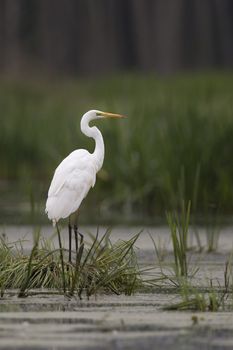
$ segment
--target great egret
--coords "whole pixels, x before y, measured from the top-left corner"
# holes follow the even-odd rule
[[[78,237],[77,222],[73,226],[70,219],[70,215],[77,212],[83,199],[85,198],[91,187],[95,185],[97,172],[100,170],[103,164],[105,148],[102,134],[96,126],[90,127],[89,122],[95,119],[110,118],[122,118],[122,115],[99,111],[100,110],[90,110],[84,114],[81,120],[81,130],[85,135],[94,139],[95,141],[95,149],[93,153],[91,153],[84,149],[79,149],[72,152],[60,163],[56,169],[48,192],[48,196],[46,204],[46,212],[49,219],[53,221],[53,224],[57,226],[60,247],[61,249],[61,244],[60,235],[57,223],[60,219],[69,217],[69,262],[71,262],[72,236],[72,229],[74,230],[76,247],[76,252],[78,249]],[[79,233],[82,239],[82,235]]]

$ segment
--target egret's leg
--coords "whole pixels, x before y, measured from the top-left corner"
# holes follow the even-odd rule
[[[70,221],[70,216],[69,219],[68,227],[69,233],[69,263],[71,263],[72,259],[72,227]]]
[[[78,250],[78,227],[76,223],[74,226],[75,243],[76,253]]]
[[[62,245],[60,231],[57,223],[56,221],[56,226],[58,235],[59,247],[60,252],[60,256],[62,271],[63,286],[64,294],[66,293],[66,289],[65,276],[64,266],[63,251]]]
[[[78,230],[77,225],[74,226],[75,234],[75,238],[77,234],[77,243],[78,241],[78,233],[81,237],[79,250],[78,247],[78,242],[76,248],[76,261],[74,275],[73,275],[71,288],[68,295],[73,296],[74,294],[75,289],[79,289],[79,293],[78,294],[81,300],[81,298],[82,286],[80,289],[79,280],[80,264],[83,250],[84,246],[83,241],[83,235],[78,232]]]
[[[74,232],[75,240],[75,244],[76,254],[78,251],[78,212],[79,214],[78,210],[77,210],[74,215]]]
[[[75,220],[74,229],[75,235],[76,253],[76,266],[79,266],[81,261],[82,256],[84,248],[84,246],[83,235],[79,232],[78,227],[78,211],[76,211],[75,216]],[[78,234],[80,237],[80,244],[78,244]]]

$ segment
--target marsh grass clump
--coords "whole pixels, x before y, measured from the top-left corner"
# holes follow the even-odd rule
[[[38,237],[32,250],[30,256],[24,253],[21,242],[9,243],[6,240],[0,239],[0,256],[1,260],[0,271],[0,281],[1,295],[3,296],[5,289],[19,289],[19,296],[22,297],[27,295],[31,289],[43,288],[56,290],[69,296],[77,295],[81,298],[84,293],[88,297],[99,292],[131,295],[141,286],[142,282],[139,268],[137,262],[134,245],[139,235],[139,233],[127,241],[119,241],[112,243],[109,237],[109,232],[107,232],[99,239],[98,234],[92,238],[90,245],[86,244],[80,261],[72,263],[66,262],[66,251],[63,247],[64,259],[61,263],[60,249],[55,249],[54,245],[52,240],[48,240]],[[64,280],[66,288],[64,291]]]
[[[197,291],[193,291],[195,292],[189,292],[189,295],[188,295],[182,299],[185,299],[180,302],[173,304],[164,307],[165,310],[176,311],[199,311],[203,312],[208,311],[212,311],[214,312],[219,311],[220,305],[221,305],[220,300],[221,298],[218,293],[214,291],[209,293],[200,293]]]
[[[188,202],[186,207],[185,202],[183,199],[181,202],[181,211],[167,212],[166,215],[168,224],[170,231],[170,238],[172,245],[172,253],[175,260],[171,263],[167,264],[164,260],[164,249],[161,250],[160,244],[156,244],[155,240],[151,237],[154,246],[158,264],[160,269],[161,274],[163,277],[164,282],[169,284],[176,288],[182,288],[184,284],[185,284],[194,277],[198,270],[197,266],[191,266],[189,263],[189,259],[188,255],[189,249],[188,245],[189,231],[190,214],[191,206],[191,201]]]
[[[229,292],[224,289],[217,289],[211,286],[205,291],[201,291],[196,288],[190,286],[189,288],[182,289],[181,297],[181,301],[176,303],[172,303],[164,307],[165,310],[188,311],[199,311],[204,312],[208,311],[215,312],[222,310],[232,310],[233,305],[226,301],[229,299]]]
[[[181,213],[175,212],[167,212],[167,220],[170,231],[170,235],[172,243],[174,259],[173,270],[173,274],[169,278],[174,284],[178,286],[183,283],[186,279],[194,276],[197,272],[197,268],[193,268],[191,272],[188,260],[188,243],[189,225],[190,219],[191,201],[188,201],[187,208],[184,203],[186,202],[182,201],[181,209]]]
[[[173,213],[167,213],[167,220],[170,230],[171,238],[173,247],[174,261],[175,262],[174,267],[175,274],[178,278],[181,277],[187,277],[188,275],[187,251],[187,246],[188,234],[190,214],[191,202],[188,202],[187,211],[184,204],[182,206],[182,210],[180,218],[177,212]]]
[[[213,282],[210,278],[208,287],[202,289],[200,288],[192,286],[187,280],[183,281],[182,285],[180,285],[179,292],[180,298],[181,296],[181,301],[167,305],[163,308],[166,310],[187,311],[199,311],[204,312],[209,311],[213,312],[222,311],[233,311],[233,284],[232,261],[232,253],[227,260],[225,264],[224,275],[224,284],[216,286],[213,285]]]

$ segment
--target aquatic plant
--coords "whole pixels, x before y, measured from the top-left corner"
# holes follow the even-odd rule
[[[188,234],[190,214],[191,202],[188,202],[187,211],[183,202],[181,215],[179,217],[178,213],[173,213],[167,212],[167,220],[170,230],[171,238],[173,247],[174,261],[174,268],[175,274],[177,278],[183,277],[187,277],[188,275],[187,251],[188,245],[187,241],[188,239]]]
[[[201,289],[201,287],[195,287],[186,281],[188,280],[183,280],[178,291],[181,301],[174,303],[174,302],[169,304],[164,307],[165,310],[182,311],[200,311],[202,312],[209,311],[213,312],[227,310],[233,310],[233,285],[232,262],[232,253],[227,260],[225,264],[224,275],[224,285],[213,286],[213,282],[210,278],[209,282],[209,286]]]
[[[112,244],[110,238],[110,232],[106,231],[100,239],[97,235],[91,238],[91,243],[86,242],[81,261],[76,258],[75,263],[68,263],[65,258],[67,254],[66,249],[62,248],[62,256],[60,249],[55,249],[53,240],[49,239],[46,240],[38,236],[30,255],[25,254],[20,241],[14,243],[10,243],[1,238],[0,243],[0,257],[1,261],[0,270],[0,282],[1,296],[6,289],[19,289],[19,297],[26,296],[31,290],[40,288],[55,289],[68,296],[78,295],[81,298],[84,292],[88,297],[99,292],[131,295],[142,285],[141,272],[138,266],[134,245],[140,234],[135,235],[128,241],[120,240]]]

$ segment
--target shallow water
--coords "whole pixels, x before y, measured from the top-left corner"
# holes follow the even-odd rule
[[[45,290],[30,295],[26,298],[17,298],[16,290],[6,293],[0,301],[0,348],[5,349],[134,349],[156,349],[160,347],[166,349],[233,349],[233,312],[204,313],[163,311],[162,306],[179,300],[175,291],[154,289],[151,293],[138,293],[133,296],[99,295],[88,300],[85,297],[81,300],[74,298],[70,300],[58,294],[51,295]],[[203,287],[207,286],[210,277],[217,283],[223,283],[223,277],[224,265],[228,255],[232,251],[233,229],[229,227],[224,229],[221,234],[218,251],[210,254],[200,254],[192,250],[189,254],[192,264],[197,264],[200,268],[195,278],[195,283]],[[137,243],[139,260],[141,265],[154,264],[155,258],[153,246],[148,232],[152,235],[157,242],[167,242],[167,250],[165,256],[166,261],[171,261],[172,255],[167,228],[146,228]],[[33,244],[31,227],[7,227],[3,230],[10,241],[22,238],[26,239],[24,244],[29,251]],[[112,240],[127,239],[139,231],[139,227],[132,228],[115,228],[112,233]],[[46,237],[51,236],[54,230],[50,227],[43,227],[41,231]],[[83,227],[79,229],[84,233],[90,231],[95,232],[94,228]],[[62,234],[66,245],[67,235],[65,229]],[[202,242],[206,240],[202,229],[201,234]],[[102,234],[105,228],[100,228]]]

